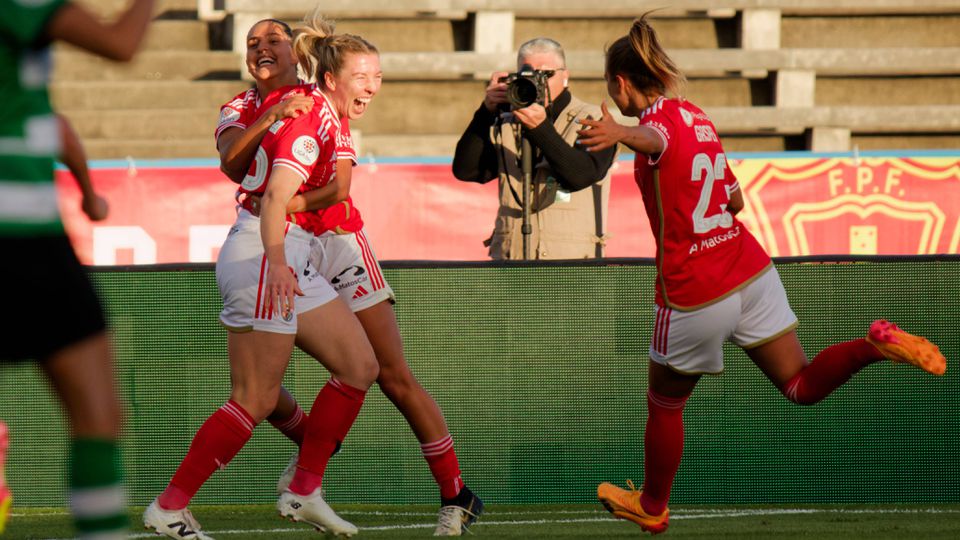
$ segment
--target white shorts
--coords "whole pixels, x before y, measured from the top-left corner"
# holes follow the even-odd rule
[[[289,222],[285,239],[285,254],[288,264],[298,277],[298,283],[305,296],[296,296],[294,303],[294,313],[285,318],[272,312],[263,290],[268,268],[260,233],[260,219],[245,210],[241,210],[220,251],[216,265],[216,278],[223,301],[223,309],[220,315],[221,323],[230,330],[239,332],[254,330],[294,335],[297,331],[297,315],[307,312],[335,299],[338,295],[310,262],[310,254],[314,244],[319,243],[312,234]]]
[[[343,301],[355,312],[369,308],[385,300],[395,302],[394,292],[385,279],[378,261],[362,229],[358,233],[338,234],[331,231],[320,235],[311,255],[311,261],[319,270]]]
[[[720,301],[697,310],[685,312],[655,305],[655,323],[650,349],[650,359],[681,373],[692,374],[718,374],[724,370],[722,348],[723,342],[727,340],[745,349],[756,347],[784,334],[797,326],[797,318],[790,307],[785,291],[775,268],[772,266],[749,284]]]

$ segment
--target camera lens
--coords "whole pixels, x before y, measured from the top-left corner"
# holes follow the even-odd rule
[[[514,108],[522,108],[527,107],[537,102],[538,94],[538,90],[535,82],[527,78],[520,77],[516,79],[508,86],[507,93],[507,99]]]

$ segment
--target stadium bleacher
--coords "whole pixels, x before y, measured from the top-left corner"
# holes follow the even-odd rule
[[[670,53],[689,77],[687,97],[708,110],[730,151],[930,149],[960,147],[960,32],[960,4],[954,0],[810,0],[687,0],[655,12],[654,23]],[[485,80],[493,70],[512,68],[516,45],[539,35],[554,36],[566,46],[574,93],[597,103],[606,96],[602,78],[604,46],[626,32],[633,17],[664,3],[612,0],[594,6],[567,0],[392,0],[356,0],[332,5],[324,12],[338,21],[338,30],[362,34],[381,48],[386,83],[368,114],[354,125],[364,155],[387,156],[451,155],[457,138],[480,101]],[[146,50],[131,64],[122,68],[64,47],[57,50],[53,90],[55,105],[73,120],[92,158],[215,157],[212,135],[219,105],[249,85],[242,63],[243,36],[252,23],[268,15],[295,22],[316,5],[312,0],[160,0]],[[122,0],[83,0],[106,17],[125,5]]]

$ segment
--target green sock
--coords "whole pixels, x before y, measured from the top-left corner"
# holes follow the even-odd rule
[[[70,473],[70,504],[76,528],[80,536],[93,535],[126,531],[129,525],[122,482],[122,471],[119,447],[116,441],[103,439],[85,438],[77,438],[72,441]]]

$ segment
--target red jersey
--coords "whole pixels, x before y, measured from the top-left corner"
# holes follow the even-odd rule
[[[732,194],[740,187],[728,164],[714,126],[702,110],[689,102],[661,97],[641,114],[640,124],[653,129],[662,139],[665,149],[657,156],[636,155],[635,176],[657,244],[657,265],[656,300],[659,305],[681,310],[692,310],[716,301],[750,281],[770,264],[770,258],[749,231],[726,208]]]
[[[258,117],[257,113],[261,103],[260,95],[256,87],[254,87],[237,95],[230,101],[221,106],[219,119],[217,127],[215,131],[215,139],[218,139],[225,129],[232,127],[237,127],[241,129],[245,129],[251,125]]]
[[[262,194],[273,171],[278,167],[288,168],[298,175],[303,182],[297,193],[302,193],[325,186],[336,178],[336,160],[349,159],[356,163],[356,156],[347,122],[341,122],[332,104],[321,92],[309,84],[271,93],[260,106],[257,114],[294,93],[307,93],[313,97],[315,104],[310,112],[297,118],[288,118],[275,122],[264,136],[253,162],[240,188],[241,193]],[[349,196],[347,200],[326,209],[287,215],[288,220],[317,235],[330,230],[339,230],[343,232],[355,232],[362,229],[362,219],[352,204]]]

